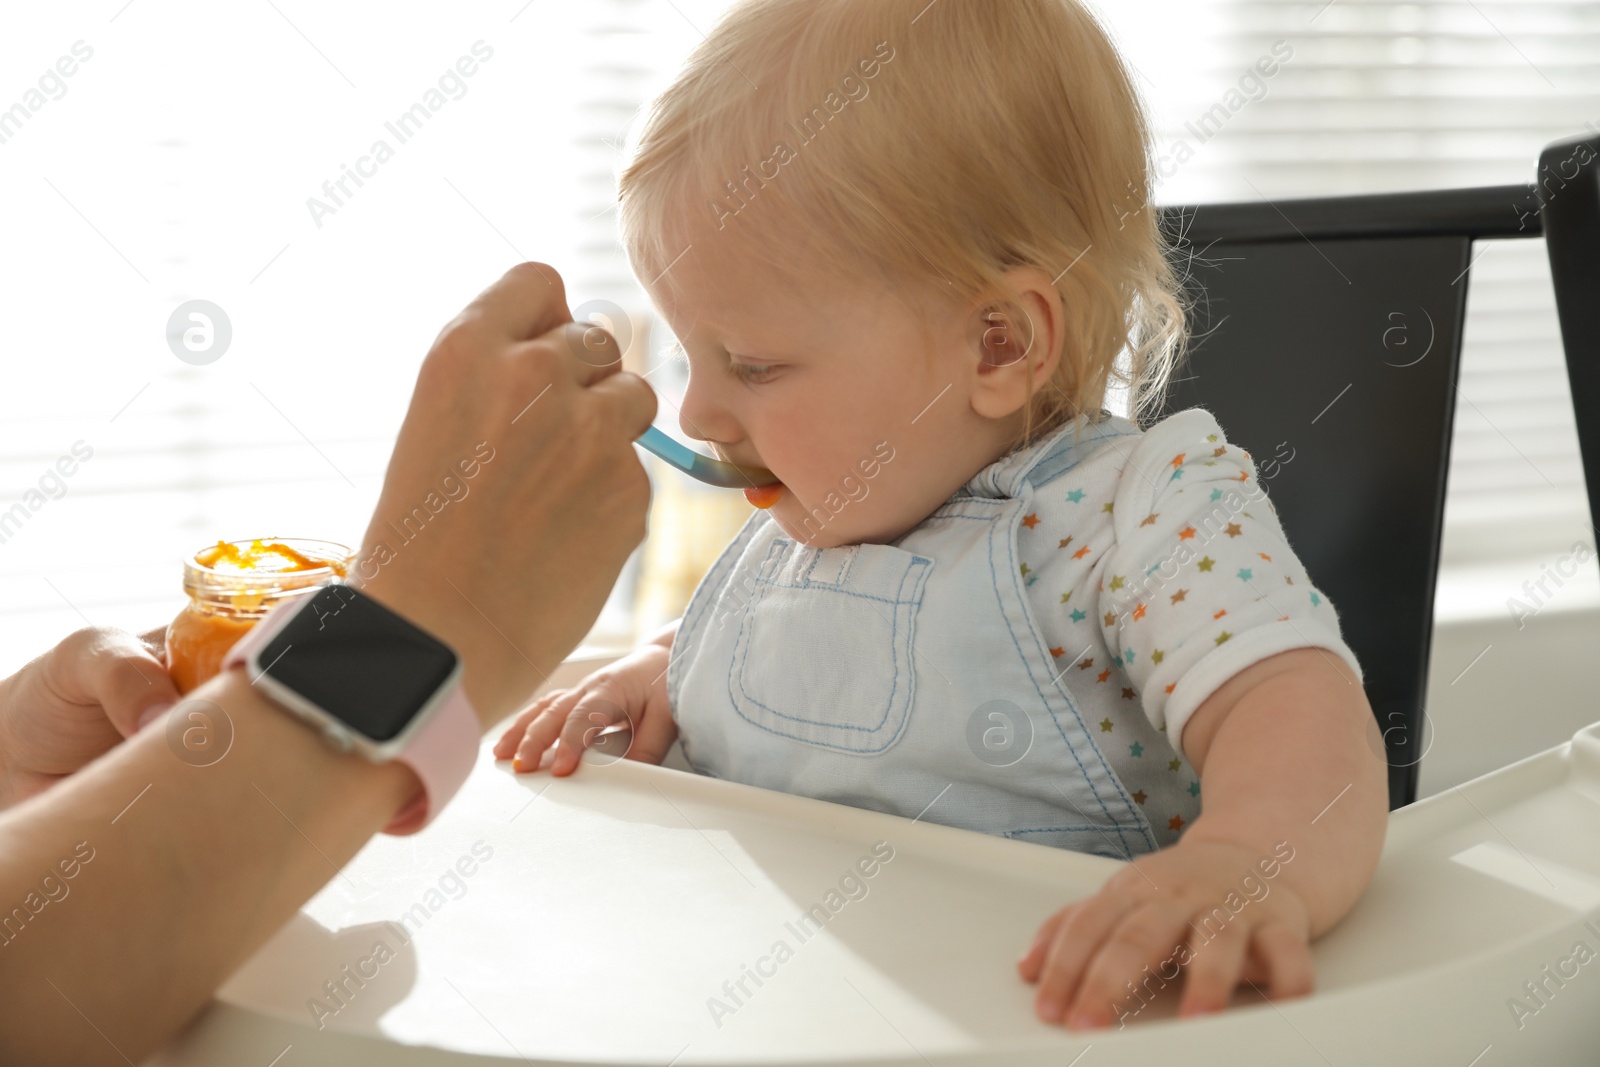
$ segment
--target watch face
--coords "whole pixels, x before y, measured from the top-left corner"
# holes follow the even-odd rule
[[[263,672],[329,713],[355,732],[376,742],[391,740],[401,732],[452,673],[458,661],[453,650],[386,607],[344,585],[332,584],[318,590],[307,605],[259,651],[258,661]]]

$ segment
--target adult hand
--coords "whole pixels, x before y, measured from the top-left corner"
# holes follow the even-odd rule
[[[137,635],[109,628],[86,628],[75,632],[15,674],[0,681],[0,809],[19,802],[71,774],[136,732],[142,719],[181,699],[166,671],[159,650]]]
[[[447,641],[464,657],[466,690],[486,727],[521,705],[590,628],[628,555],[644,537],[650,484],[631,442],[647,428],[655,412],[655,395],[638,376],[622,372],[616,340],[597,328],[573,325],[559,276],[543,264],[523,264],[509,271],[444,328],[423,363],[379,501],[351,577],[368,592]]]
[[[377,832],[414,793],[416,779],[404,765],[341,754],[269,701],[240,671],[228,671],[195,691],[227,712],[235,734],[224,763],[196,767],[147,729],[36,801],[0,814],[0,900],[15,902],[38,896],[39,877],[93,833],[94,870],[74,883],[67,922],[50,912],[7,940],[0,975],[0,1062],[77,1065],[141,1061],[197,1013],[221,983]],[[649,482],[631,444],[654,416],[654,396],[638,377],[617,373],[616,342],[597,330],[573,328],[555,272],[532,263],[513,269],[444,330],[426,359],[352,578],[374,596],[450,643],[464,658],[468,691],[485,726],[509,713],[587,630],[645,526]],[[133,983],[107,960],[133,960],[162,981]],[[118,724],[137,718],[118,710]]]

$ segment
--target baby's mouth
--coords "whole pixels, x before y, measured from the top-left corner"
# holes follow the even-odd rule
[[[769,509],[777,503],[785,491],[784,485],[779,481],[771,484],[755,487],[747,487],[743,491],[748,501],[754,506],[760,509]]]
[[[748,501],[755,507],[765,510],[774,506],[784,493],[786,487],[779,481],[773,481],[768,483],[746,487],[743,491]],[[720,460],[755,471],[767,470],[758,463],[742,461],[733,457],[728,451],[719,445],[712,443],[713,450]]]

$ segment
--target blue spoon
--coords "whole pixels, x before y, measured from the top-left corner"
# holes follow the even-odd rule
[[[763,486],[779,481],[769,470],[759,467],[745,467],[708,457],[694,451],[652,426],[635,442],[677,469],[700,481],[718,487],[740,489]]]

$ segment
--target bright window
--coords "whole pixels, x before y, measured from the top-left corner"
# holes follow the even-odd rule
[[[93,5],[34,5],[11,12],[0,46],[0,115],[25,111],[0,128],[0,193],[10,207],[0,262],[9,349],[0,404],[0,510],[43,483],[48,498],[0,543],[0,671],[12,668],[84,621],[135,628],[162,621],[180,606],[179,559],[208,540],[267,534],[359,540],[421,357],[441,325],[510,263],[536,257],[562,269],[574,307],[609,300],[632,313],[643,361],[657,367],[667,346],[616,246],[611,184],[628,124],[724,8],[722,1],[316,5],[296,0],[237,5],[111,0]],[[1174,203],[1528,181],[1541,145],[1600,123],[1600,3],[1121,0],[1100,6],[1138,71],[1167,153],[1187,138],[1196,154],[1164,180],[1160,198]],[[1443,612],[1502,611],[1506,577],[1587,532],[1575,440],[1541,245],[1523,242],[1483,248],[1472,279],[1462,410],[1453,451]],[[654,535],[655,571],[680,566],[672,582],[693,584],[689,550],[721,537],[741,506],[678,483],[683,522]],[[233,329],[228,352],[205,367],[180,363],[164,336],[174,308],[196,298],[221,306]],[[1280,40],[1294,54],[1215,135],[1197,139],[1193,122]],[[670,596],[635,605],[637,561],[622,581],[594,636],[599,643],[627,643],[637,621],[672,614]],[[94,455],[59,485],[45,471],[78,443]],[[651,380],[670,395],[672,367],[662,365]],[[669,395],[661,422],[675,430]]]

